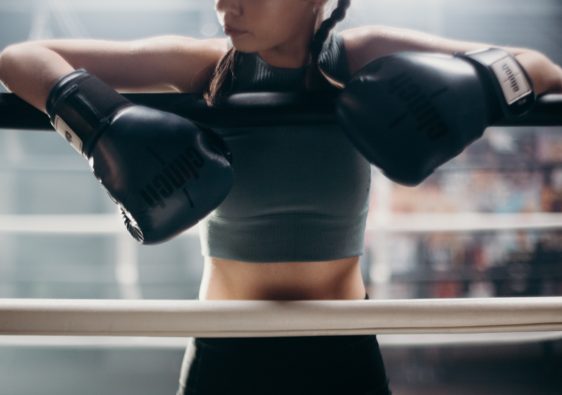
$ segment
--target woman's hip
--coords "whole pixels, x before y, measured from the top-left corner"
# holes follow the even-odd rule
[[[191,340],[184,359],[178,394],[199,394],[203,395],[235,393],[254,394],[279,394],[283,393],[300,394],[356,394],[389,395],[388,382],[376,335],[358,335],[354,336],[285,337],[263,338],[196,338]]]

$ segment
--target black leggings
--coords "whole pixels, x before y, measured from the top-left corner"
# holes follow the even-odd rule
[[[330,394],[363,395],[390,395],[391,393],[376,335],[356,335],[348,336],[278,337],[266,338],[191,338],[187,348],[182,365],[179,388],[176,395],[214,395],[257,394],[326,395]]]

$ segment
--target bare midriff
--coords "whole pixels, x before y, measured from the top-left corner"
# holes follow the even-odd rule
[[[329,300],[352,299],[365,299],[365,288],[360,268],[359,257],[353,257],[327,261],[299,262],[253,263],[212,257],[206,257],[199,295],[199,300],[311,300],[318,299]]]

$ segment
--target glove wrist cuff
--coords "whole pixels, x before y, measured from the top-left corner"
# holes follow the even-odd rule
[[[79,153],[88,159],[93,145],[116,111],[130,102],[101,80],[81,68],[60,78],[50,90],[46,105],[46,109],[52,124],[56,131],[68,141]]]
[[[534,90],[532,81],[525,70],[513,55],[502,49],[498,48],[489,48],[485,49],[464,53],[455,53],[455,56],[465,59],[474,65],[478,71],[489,79],[495,94],[494,96],[498,98],[499,112],[495,118],[502,117],[507,120],[517,119],[529,113],[532,109],[536,101],[536,95]]]

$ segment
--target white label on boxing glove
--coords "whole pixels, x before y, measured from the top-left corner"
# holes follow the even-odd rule
[[[56,131],[60,135],[81,155],[83,154],[82,150],[83,146],[83,142],[79,137],[70,127],[63,119],[58,116],[55,117],[54,126]]]
[[[500,84],[506,101],[508,105],[511,105],[520,99],[532,93],[532,89],[523,71],[518,63],[511,56],[507,56],[496,62],[491,66]]]

